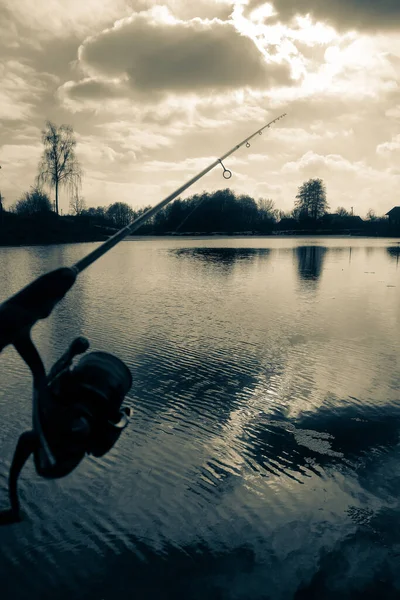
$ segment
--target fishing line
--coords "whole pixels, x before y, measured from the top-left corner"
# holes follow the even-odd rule
[[[145,221],[153,216],[165,206],[204,176],[216,166],[221,163],[224,178],[229,179],[232,175],[231,171],[225,168],[222,161],[238,150],[242,146],[250,142],[251,139],[257,135],[261,135],[265,129],[270,127],[274,123],[285,117],[287,113],[284,113],[267,124],[246,138],[208,166],[160,202],[111,237],[97,248],[74,264],[72,267],[76,274],[80,273],[117,244],[126,237],[138,229]]]
[[[39,476],[49,479],[64,477],[73,471],[88,453],[96,457],[102,457],[114,446],[123,430],[127,427],[131,413],[130,409],[122,405],[124,398],[131,388],[133,380],[129,369],[121,360],[107,352],[87,352],[90,342],[83,337],[76,338],[47,374],[41,357],[31,338],[31,330],[37,321],[48,317],[56,305],[72,287],[80,273],[123,239],[139,228],[142,224],[219,164],[223,167],[223,177],[228,180],[233,173],[223,165],[223,161],[258,134],[286,115],[284,113],[242,141],[152,208],[147,211],[72,266],[57,269],[38,278],[0,305],[0,352],[11,343],[32,372],[33,381],[32,418],[32,430],[22,433],[18,441],[10,469],[8,487],[10,508],[0,512],[0,525],[12,524],[22,520],[17,485],[19,475],[29,456],[33,454],[36,471]],[[74,359],[79,355],[83,355],[76,364]]]
[[[202,198],[194,207],[189,213],[182,221],[175,230],[174,233],[177,233],[178,231],[184,224],[192,215],[195,211],[199,209],[201,205],[205,202],[206,199],[209,199],[208,195],[204,193]]]

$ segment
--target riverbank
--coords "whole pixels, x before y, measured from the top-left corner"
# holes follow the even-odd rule
[[[58,217],[52,214],[45,214],[45,215],[30,217],[15,217],[15,215],[5,215],[0,222],[0,246],[16,246],[92,242],[100,242],[105,240],[117,230],[71,217]]]

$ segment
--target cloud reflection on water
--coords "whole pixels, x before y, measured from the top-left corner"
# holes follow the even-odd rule
[[[384,243],[377,248],[364,241],[263,240],[141,240],[122,245],[80,279],[51,323],[43,323],[42,334],[50,337],[49,357],[60,352],[80,323],[100,348],[116,352],[130,365],[135,382],[128,402],[135,411],[130,427],[110,454],[99,460],[88,459],[69,479],[40,486],[29,468],[21,485],[29,518],[18,532],[5,533],[1,576],[8,577],[14,597],[29,597],[29,593],[77,597],[84,588],[86,600],[110,600],[132,590],[138,597],[183,598],[291,599],[299,588],[318,598],[341,597],[352,586],[360,593],[386,572],[386,590],[397,583],[391,558],[397,549],[399,419],[397,334],[400,321],[396,291],[385,284],[396,283],[396,267]],[[8,404],[1,404],[4,426],[0,432],[5,440],[13,437],[21,422],[9,415]],[[70,263],[70,256],[60,250],[45,264]],[[14,285],[13,272],[9,268],[3,284]],[[15,372],[7,370],[11,389]],[[11,395],[14,409],[24,410]],[[37,581],[30,590],[30,575]]]

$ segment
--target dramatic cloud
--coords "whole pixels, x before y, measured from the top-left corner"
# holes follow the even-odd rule
[[[326,181],[330,207],[345,206],[364,216],[370,207],[383,214],[398,202],[400,131],[400,29],[399,2],[280,0],[272,2],[237,0],[161,0],[158,6],[151,0],[83,0],[37,2],[32,12],[30,0],[3,0],[0,7],[0,50],[3,60],[0,66],[0,187],[7,207],[34,183],[41,146],[40,132],[46,119],[72,125],[78,139],[77,153],[84,169],[83,192],[88,206],[105,205],[120,199],[136,206],[155,203],[203,167],[267,121],[286,111],[288,117],[251,142],[251,149],[242,148],[226,161],[234,176],[228,182],[222,178],[222,169],[217,168],[188,190],[187,194],[229,186],[236,192],[272,198],[281,210],[291,210],[298,187],[306,178],[320,176]],[[68,210],[68,196],[63,190],[61,207]]]
[[[287,64],[279,64],[270,59],[269,63],[250,37],[238,33],[232,22],[217,20],[203,20],[198,18],[184,21],[175,18],[165,9],[159,7],[150,11],[134,14],[130,17],[117,22],[114,26],[86,40],[79,49],[79,61],[81,69],[89,74],[111,78],[119,78],[121,82],[127,83],[135,90],[144,94],[163,91],[176,92],[190,92],[211,89],[227,89],[248,86],[263,88],[278,84],[290,83],[290,71]],[[77,93],[72,88],[69,93]]]
[[[308,14],[318,20],[329,22],[335,27],[346,30],[350,29],[376,31],[384,29],[392,30],[399,28],[400,14],[400,2],[396,0],[313,0],[273,0],[272,4],[280,20],[287,22],[296,16],[304,16]],[[247,6],[247,15],[252,11],[270,3],[258,0],[250,1]],[[269,16],[270,10],[265,15]]]

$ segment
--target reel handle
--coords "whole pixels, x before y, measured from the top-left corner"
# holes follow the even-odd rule
[[[86,338],[82,337],[78,337],[71,343],[68,349],[56,362],[51,369],[47,378],[49,382],[54,379],[59,373],[71,365],[72,361],[74,357],[85,352],[89,348],[90,344]]]
[[[33,326],[37,321],[48,317],[57,303],[62,299],[75,282],[77,275],[77,270],[73,268],[63,267],[50,272],[38,278],[19,292],[0,305],[0,353],[8,344],[13,344],[22,336],[27,336]]]

